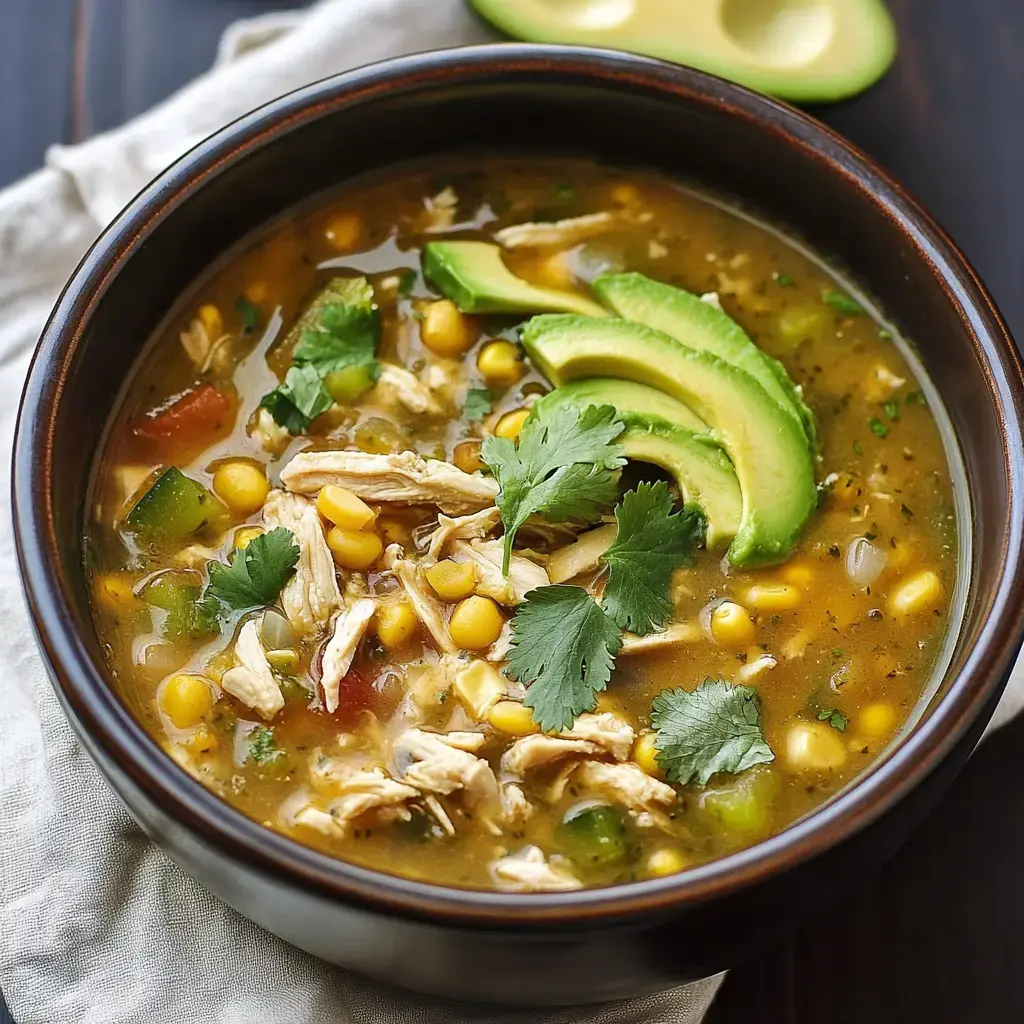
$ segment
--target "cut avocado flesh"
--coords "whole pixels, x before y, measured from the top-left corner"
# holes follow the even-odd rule
[[[897,42],[894,24],[882,0],[625,0],[469,0],[476,10],[497,28],[518,39],[536,42],[583,44],[625,50],[696,67],[763,92],[798,101],[831,101],[851,96],[868,87],[886,71],[895,56]]]
[[[564,312],[596,317],[608,316],[607,311],[596,302],[571,292],[534,286],[513,274],[503,262],[500,248],[490,242],[456,241],[427,243],[423,256],[424,276],[465,313],[513,313]]]
[[[742,520],[727,556],[736,566],[751,566],[779,561],[790,553],[817,503],[812,460],[805,437],[797,422],[749,375],[707,351],[694,351],[667,335],[621,319],[594,319],[563,315],[544,315],[532,318],[523,329],[522,342],[533,363],[556,387],[576,379],[595,376],[631,380],[656,388],[687,404],[712,430],[732,461],[742,493]]]
[[[593,287],[599,298],[618,315],[669,335],[692,349],[708,351],[749,374],[785,411],[790,412],[799,423],[813,452],[817,452],[817,437],[813,414],[806,406],[782,364],[759,349],[739,324],[721,310],[686,291],[651,279],[639,273],[606,274],[595,280]]]
[[[708,427],[687,407],[669,395],[643,384],[607,378],[583,378],[558,387],[541,401],[546,405],[571,404],[581,408],[591,405],[613,405],[627,428],[619,438],[627,458],[659,466],[675,478],[685,501],[700,506],[707,521],[706,547],[713,550],[726,546],[735,536],[742,519],[742,496],[733,466],[723,451],[707,434]]]

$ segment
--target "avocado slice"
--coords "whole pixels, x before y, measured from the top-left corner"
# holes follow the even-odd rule
[[[742,521],[727,555],[735,566],[751,566],[779,561],[789,554],[817,503],[812,458],[801,426],[748,374],[707,351],[695,351],[667,335],[630,321],[547,314],[532,318],[524,327],[521,341],[534,365],[556,386],[584,377],[601,376],[643,382],[681,400],[708,424],[732,461],[742,492]]]
[[[766,0],[704,0],[698,3],[669,0],[469,0],[478,13],[497,28],[518,39],[535,42],[583,44],[630,51],[692,66],[770,94],[796,101],[831,101],[849,97],[867,88],[885,72],[895,57],[897,45],[895,26],[882,0],[820,0],[812,4],[779,3]]]
[[[583,378],[558,387],[543,399],[541,404],[550,405],[572,404],[578,407],[609,405],[615,407],[626,428],[618,439],[627,458],[657,465],[675,478],[685,500],[700,506],[707,521],[706,547],[713,550],[726,546],[735,536],[742,520],[742,498],[736,474],[729,459],[715,441],[708,436],[708,427],[688,407],[662,391],[632,381],[607,378]]]
[[[692,349],[709,351],[752,376],[779,405],[797,419],[815,454],[818,446],[814,416],[802,399],[784,366],[757,347],[741,326],[721,310],[686,291],[651,279],[639,273],[604,274],[595,280],[593,287],[600,299],[618,315],[670,335]]]
[[[499,246],[490,243],[459,240],[427,243],[423,255],[424,276],[465,313],[567,312],[596,317],[608,316],[607,311],[597,303],[574,293],[534,286],[513,274],[504,264]]]

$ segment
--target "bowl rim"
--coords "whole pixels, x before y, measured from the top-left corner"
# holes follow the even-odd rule
[[[384,913],[459,926],[533,930],[556,924],[571,927],[685,909],[726,896],[792,868],[856,834],[892,808],[937,767],[995,705],[1024,635],[1024,369],[1006,326],[970,264],[929,214],[867,156],[827,127],[787,105],[701,71],[620,52],[585,47],[505,43],[436,51],[387,60],[306,85],[246,114],[190,150],[141,191],[94,243],[65,287],[47,323],[31,363],[18,414],[12,480],[15,539],[26,599],[54,688],[91,753],[101,752],[168,814],[229,857],[309,891]],[[780,137],[803,158],[819,162],[898,225],[917,260],[924,261],[964,323],[995,400],[1002,434],[1001,460],[1007,483],[1006,538],[991,612],[976,643],[931,716],[830,803],[764,842],[675,876],[567,893],[517,894],[455,888],[397,877],[330,857],[257,823],[202,786],[167,756],[118,699],[78,635],[61,625],[72,619],[69,582],[61,575],[51,498],[52,438],[64,379],[91,314],[116,275],[149,233],[210,177],[305,122],[394,93],[532,79],[545,75],[584,85],[632,90],[709,107]]]

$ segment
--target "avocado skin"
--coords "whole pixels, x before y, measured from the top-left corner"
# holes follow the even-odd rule
[[[599,320],[569,315],[543,315],[532,318],[523,329],[522,340],[530,360],[556,386],[584,377],[600,376],[631,380],[657,387],[691,407],[712,429],[713,435],[730,456],[740,483],[743,505],[742,521],[728,552],[729,561],[740,568],[778,562],[790,554],[817,503],[813,464],[805,436],[794,416],[784,411],[752,377],[709,352],[692,350],[672,337],[620,318]]]
[[[425,246],[422,259],[424,276],[464,312],[484,314],[507,313],[532,313],[540,311],[568,312],[598,317],[607,315],[606,311],[595,302],[573,293],[537,287],[515,276],[502,262],[500,248],[495,244],[476,241],[457,240],[445,242],[431,242]]]
[[[602,302],[620,316],[667,334],[693,349],[709,351],[749,374],[787,411],[797,419],[807,438],[812,454],[818,454],[818,438],[813,414],[803,401],[783,365],[757,347],[739,324],[722,311],[687,291],[634,272],[602,275],[594,281],[593,288]]]
[[[657,465],[674,476],[685,500],[700,506],[707,521],[706,543],[709,550],[724,548],[734,538],[742,519],[742,497],[734,469],[726,454],[709,435],[709,428],[689,408],[663,392],[643,384],[607,378],[583,378],[558,387],[542,399],[542,405],[613,405],[626,428],[618,440],[628,458]]]

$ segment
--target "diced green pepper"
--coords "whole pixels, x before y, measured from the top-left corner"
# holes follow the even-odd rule
[[[125,520],[125,529],[145,542],[165,546],[182,541],[225,513],[223,505],[203,486],[185,475],[172,465],[163,472],[133,507]]]
[[[701,804],[705,811],[711,814],[726,829],[746,834],[767,832],[772,799],[776,788],[773,773],[769,770],[764,771],[752,770],[742,774],[727,786],[707,791],[703,794]]]
[[[165,613],[157,627],[164,638],[170,640],[199,639],[214,634],[217,629],[216,608],[210,603],[203,601],[201,587],[189,581],[185,574],[169,572],[162,574],[146,586],[142,593],[143,600],[152,607],[159,609]]]
[[[607,805],[596,805],[570,813],[557,828],[556,837],[566,854],[581,865],[608,865],[624,860],[628,854],[626,827],[622,814],[615,808]]]

